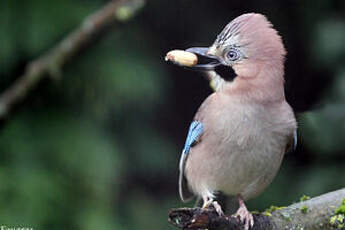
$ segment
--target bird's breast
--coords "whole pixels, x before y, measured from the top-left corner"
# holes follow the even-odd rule
[[[221,191],[230,195],[242,194],[245,198],[249,198],[259,193],[270,183],[277,172],[280,166],[287,140],[287,134],[284,125],[280,124],[279,117],[263,106],[257,105],[244,104],[225,96],[221,96],[214,94],[206,100],[200,109],[196,117],[204,124],[204,133],[199,144],[192,148],[190,155],[187,161],[186,172],[187,179],[193,191],[201,196],[206,190],[213,191]]]

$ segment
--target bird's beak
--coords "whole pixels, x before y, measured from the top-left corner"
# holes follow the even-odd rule
[[[191,67],[187,67],[188,69],[200,71],[207,71],[214,70],[217,66],[222,65],[222,63],[217,56],[213,55],[208,53],[209,49],[210,48],[204,47],[193,47],[185,50],[185,51],[193,53],[197,55],[198,57],[198,64],[195,65]]]

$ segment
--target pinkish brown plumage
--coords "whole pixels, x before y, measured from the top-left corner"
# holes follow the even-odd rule
[[[279,169],[285,152],[296,137],[296,122],[292,109],[285,100],[284,91],[284,60],[286,52],[282,42],[281,38],[266,17],[260,14],[251,13],[242,15],[230,22],[218,36],[213,45],[208,48],[191,48],[186,50],[213,59],[212,63],[204,64],[199,64],[192,68],[205,70],[212,85],[215,90],[203,103],[199,109],[190,128],[180,162],[179,190],[182,201],[187,198],[187,187],[196,195],[202,198],[204,202],[203,208],[213,203],[217,210],[222,213],[220,206],[214,200],[218,191],[231,196],[238,196],[240,204],[237,214],[245,224],[245,230],[253,225],[253,217],[247,210],[243,201],[253,198],[262,192],[272,181]],[[237,75],[229,81],[227,74],[219,75],[216,70],[221,65],[233,69]]]

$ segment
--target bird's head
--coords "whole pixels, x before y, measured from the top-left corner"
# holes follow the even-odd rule
[[[272,24],[263,15],[254,13],[248,13],[240,16],[231,21],[218,36],[212,46],[205,48],[196,47],[187,49],[187,51],[195,53],[200,57],[205,57],[206,63],[201,63],[192,68],[194,69],[208,71],[217,70],[220,66],[231,67],[237,75],[237,77],[249,79],[254,78],[260,78],[260,74],[263,69],[270,69],[283,78],[283,63],[286,52],[281,39],[276,30],[272,28]],[[220,76],[222,78],[228,80],[230,79],[226,76]],[[226,71],[222,71],[223,75],[227,74]]]

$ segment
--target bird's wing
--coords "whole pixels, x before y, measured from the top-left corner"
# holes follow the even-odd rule
[[[287,145],[286,150],[285,152],[288,153],[290,153],[296,150],[297,144],[297,130],[295,130],[291,138],[291,139]]]
[[[197,142],[203,131],[203,125],[201,122],[197,121],[193,121],[190,126],[186,140],[184,148],[181,155],[179,166],[179,192],[181,200],[185,202],[193,195],[189,192],[187,185],[187,181],[184,175],[185,166],[191,147],[195,145]]]

